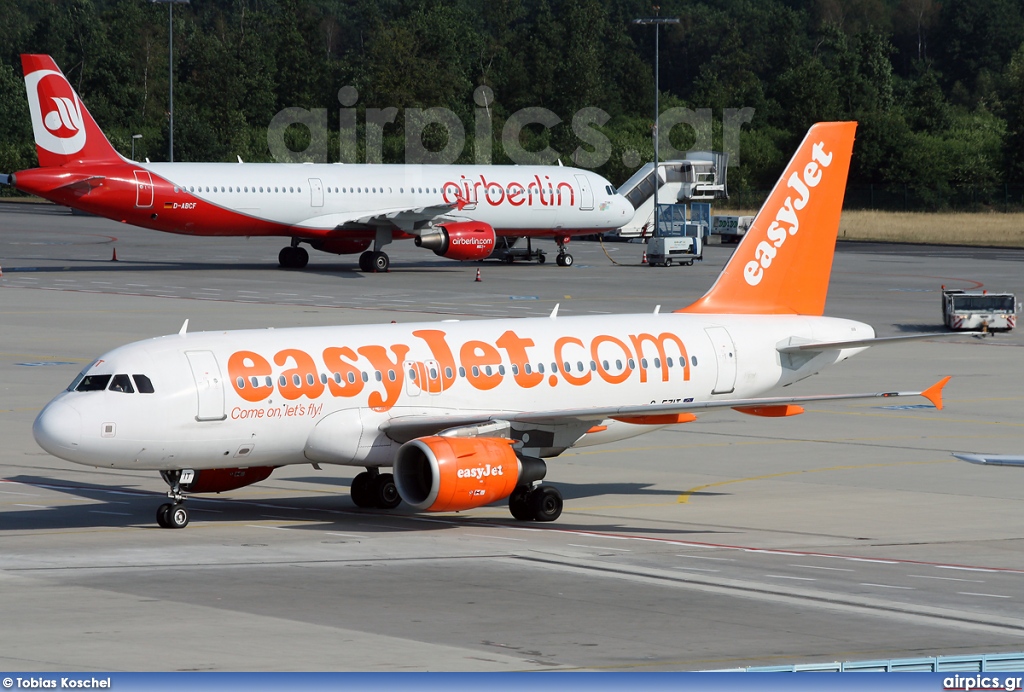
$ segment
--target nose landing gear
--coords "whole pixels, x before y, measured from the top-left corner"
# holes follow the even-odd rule
[[[566,252],[565,246],[569,242],[570,238],[567,236],[556,238],[556,241],[558,249],[558,254],[556,258],[556,265],[566,267],[572,266],[574,261],[572,255]]]
[[[170,487],[167,495],[171,502],[160,505],[156,514],[157,523],[162,528],[182,529],[189,524],[189,513],[184,504],[186,497],[181,491],[181,485],[190,483],[194,477],[194,470],[174,470],[172,471],[161,471],[161,476]]]

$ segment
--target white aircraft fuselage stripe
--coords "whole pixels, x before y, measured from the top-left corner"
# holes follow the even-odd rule
[[[309,450],[319,423],[336,413],[316,434],[333,434],[334,456],[311,460],[354,465],[390,465],[398,446],[378,430],[391,417],[450,414],[483,411],[493,414],[582,407],[751,398],[803,378],[864,348],[822,353],[796,364],[783,362],[774,347],[792,338],[830,340],[873,337],[870,325],[838,318],[795,316],[711,316],[666,314],[490,320],[486,321],[209,332],[167,336],[127,345],[109,352],[86,371],[90,374],[144,374],[150,377],[157,393],[64,392],[48,406],[76,411],[81,423],[80,442],[73,448],[46,448],[50,453],[86,465],[134,469],[219,468],[230,466],[272,466],[310,461]],[[724,327],[735,343],[736,388],[727,394],[712,394],[719,372],[718,355],[706,329]],[[199,392],[186,352],[212,352],[219,366],[219,382]],[[654,426],[604,421],[608,429],[585,436],[576,446],[604,443],[649,432]],[[419,362],[425,364],[421,374],[437,363],[436,381],[445,376],[446,348],[451,353],[452,379],[440,392],[424,391],[410,375]],[[270,364],[253,389],[250,375],[229,372],[229,363],[243,363],[241,352],[252,352]],[[197,420],[197,401],[208,419],[210,402],[219,405],[218,395],[224,397],[221,420]],[[494,387],[481,387],[485,366],[474,376],[471,362],[490,362]],[[349,385],[347,371],[368,375],[364,384]],[[293,387],[296,375],[308,391],[320,391],[309,397]],[[235,453],[246,445],[254,445],[241,462]],[[661,337],[665,358],[659,354],[657,342],[643,336]],[[531,364],[532,377],[526,378],[523,363]],[[114,434],[102,434],[107,425],[115,425]],[[313,366],[303,369],[304,353]],[[420,374],[418,381],[435,390]],[[341,452],[350,437],[351,449]]]

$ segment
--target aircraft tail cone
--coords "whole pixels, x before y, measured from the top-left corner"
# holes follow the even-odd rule
[[[476,272],[475,282],[482,282],[481,274],[481,270],[478,268]]]
[[[118,260],[116,252],[116,248],[117,247],[113,248],[112,256],[110,261],[115,262],[119,261]]]

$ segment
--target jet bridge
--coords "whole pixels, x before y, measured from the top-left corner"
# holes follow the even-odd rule
[[[645,164],[618,189],[618,193],[626,197],[636,210],[632,221],[618,230],[617,234],[622,237],[644,237],[653,235],[654,191],[657,185],[659,204],[687,204],[693,202],[707,202],[728,198],[726,179],[728,154],[723,152],[688,152],[686,159],[660,162],[656,173],[653,163]]]

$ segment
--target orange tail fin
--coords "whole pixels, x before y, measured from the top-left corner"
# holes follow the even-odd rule
[[[40,167],[53,167],[82,162],[122,162],[122,158],[110,144],[69,83],[50,56],[22,54],[22,62],[36,146]]]
[[[856,127],[856,122],[816,123],[809,131],[730,260],[712,288],[693,304],[676,312],[734,314],[784,314],[823,315]]]

